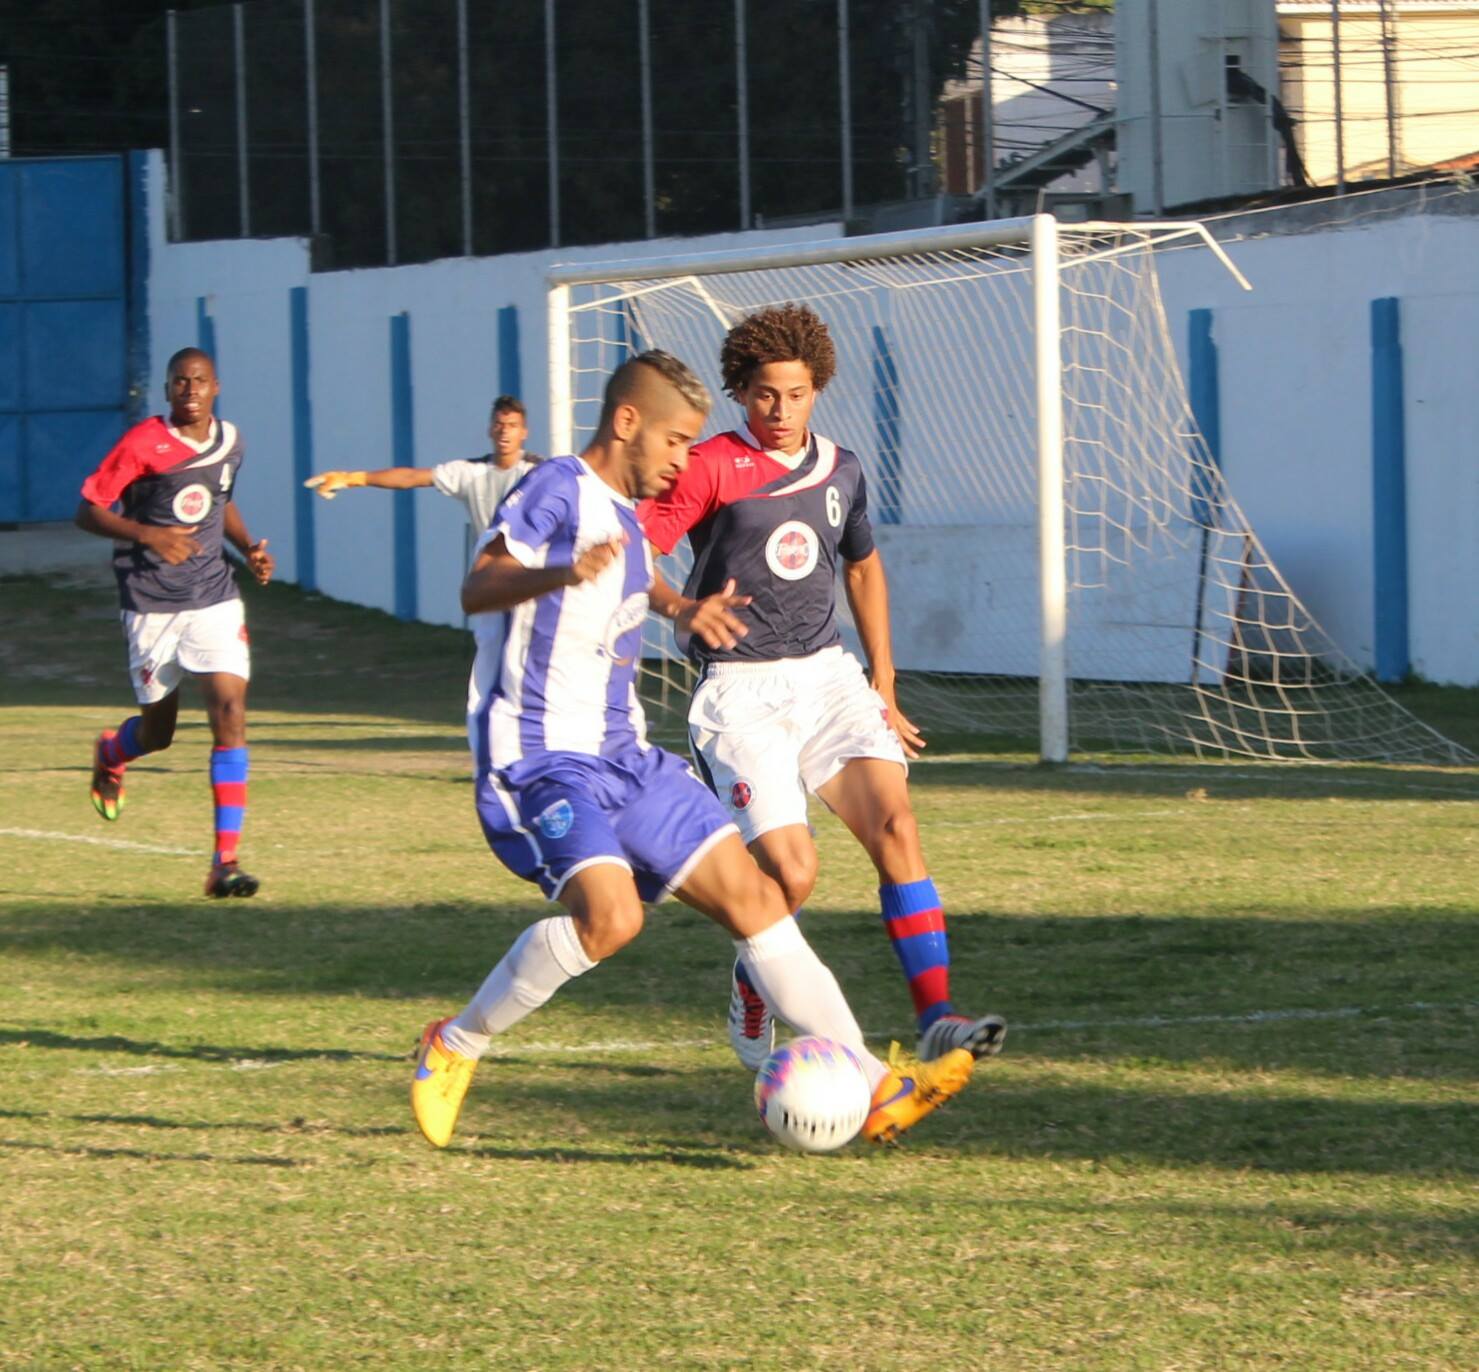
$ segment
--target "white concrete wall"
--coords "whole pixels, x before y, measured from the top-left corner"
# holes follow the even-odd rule
[[[311,274],[306,242],[283,239],[170,244],[165,239],[163,161],[156,153],[150,163],[150,313],[152,375],[161,379],[172,351],[198,342],[197,300],[204,296],[214,319],[222,390],[219,412],[242,426],[248,455],[237,492],[252,535],[268,538],[283,580],[296,580],[289,291],[308,287],[311,397],[315,470],[391,466],[390,318],[403,310],[410,314],[415,466],[486,452],[489,405],[499,391],[498,311],[509,304],[518,307],[522,397],[529,410],[531,450],[549,454],[544,276],[548,265],[701,251],[829,237],[840,230],[830,225],[544,251],[486,259],[454,259],[398,268]],[[314,505],[318,588],[336,598],[389,610],[395,601],[391,493],[353,491]],[[466,523],[462,505],[426,491],[416,493],[419,611],[427,622],[462,624],[457,594],[464,568]]]
[[[1429,214],[1303,235],[1266,237],[1235,244],[1228,251],[1256,288],[1245,293],[1206,252],[1166,253],[1159,273],[1167,314],[1184,366],[1188,310],[1211,307],[1220,366],[1223,465],[1232,489],[1294,589],[1340,646],[1364,667],[1374,662],[1370,301],[1385,297],[1399,298],[1404,359],[1411,660],[1414,671],[1434,681],[1479,685],[1479,436],[1470,417],[1479,344],[1479,219]]]
[[[1249,239],[1229,251],[1257,288],[1245,295],[1210,254],[1199,250],[1166,253],[1161,262],[1162,292],[1171,334],[1184,366],[1188,311],[1210,307],[1220,356],[1224,470],[1239,501],[1298,594],[1348,656],[1370,667],[1373,647],[1369,301],[1388,295],[1401,299],[1406,369],[1412,663],[1433,680],[1479,685],[1479,442],[1472,424],[1472,359],[1479,351],[1479,220],[1428,215],[1318,233]],[[196,340],[196,300],[207,296],[215,321],[223,385],[222,412],[243,425],[249,449],[239,497],[252,532],[269,537],[285,579],[295,578],[288,290],[308,287],[315,469],[390,465],[389,319],[402,309],[410,313],[417,465],[484,451],[488,403],[498,388],[497,313],[506,304],[518,306],[522,378],[534,450],[548,452],[543,277],[548,263],[672,253],[672,240],[365,271],[310,274],[304,244],[290,241],[166,245],[156,210],[150,292],[155,376],[173,349]],[[393,604],[392,496],[384,492],[352,492],[315,505],[318,586],[336,597],[388,610]],[[420,615],[433,622],[461,623],[456,597],[467,544],[461,507],[428,491],[416,494]],[[892,597],[897,607],[934,601],[951,568],[902,554]],[[684,251],[827,236],[827,227],[685,241]],[[835,431],[864,454],[873,432],[864,397],[855,421]],[[939,368],[921,374],[939,396]],[[959,510],[953,494],[937,518]]]

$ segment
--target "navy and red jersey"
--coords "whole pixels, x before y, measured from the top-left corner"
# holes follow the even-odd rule
[[[728,660],[761,661],[807,656],[840,641],[835,609],[838,561],[859,562],[874,551],[863,470],[856,455],[813,433],[798,465],[790,466],[762,448],[747,429],[717,435],[692,448],[687,470],[667,492],[638,511],[649,541],[668,554],[687,533],[695,561],[682,593],[694,599],[712,595],[733,577],[739,594],[752,596],[751,604],[735,611],[749,631],[732,649],[711,649],[693,637],[688,650],[696,661]]]
[[[224,517],[244,451],[239,432],[230,422],[214,420],[208,440],[195,444],[157,415],[129,429],[81,487],[84,500],[106,508],[118,504],[123,517],[145,525],[187,527],[193,534],[201,552],[173,567],[138,542],[116,542],[113,562],[123,609],[140,612],[172,612],[202,608],[236,598],[239,593],[224,548]]]

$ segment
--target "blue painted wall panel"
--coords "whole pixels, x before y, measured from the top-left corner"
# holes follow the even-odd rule
[[[13,302],[0,303],[0,411],[15,411],[20,409],[22,404],[22,306]]]
[[[21,190],[18,221],[21,270],[20,293],[30,298],[119,295],[124,294],[123,163],[118,157],[44,160],[19,164]]]
[[[115,410],[32,412],[25,419],[27,457],[21,515],[22,521],[51,521],[72,519],[80,497],[80,485],[117,441],[122,429],[121,414]]]
[[[105,406],[123,408],[127,397],[127,340],[125,307],[121,299],[32,302],[25,305],[23,401],[27,409],[93,408]]]
[[[0,521],[13,522],[19,518],[22,492],[21,475],[21,420],[17,415],[0,413]]]
[[[17,230],[17,205],[20,183],[18,164],[0,161],[0,297],[14,297],[20,293],[20,267]]]

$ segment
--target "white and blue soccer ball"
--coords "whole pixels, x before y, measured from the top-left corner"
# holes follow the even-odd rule
[[[871,1092],[861,1061],[848,1047],[827,1038],[810,1036],[793,1039],[777,1047],[767,1058],[757,1074],[754,1096],[759,1115],[772,1134],[786,1146],[807,1153],[829,1152],[843,1147],[858,1134],[870,1110]]]

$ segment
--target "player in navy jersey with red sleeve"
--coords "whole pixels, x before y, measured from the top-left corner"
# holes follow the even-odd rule
[[[835,371],[835,348],[824,323],[806,306],[790,304],[761,310],[735,324],[723,341],[720,362],[725,388],[744,408],[745,425],[696,445],[683,478],[641,511],[648,540],[666,554],[687,534],[695,562],[681,594],[658,579],[650,596],[653,610],[675,621],[702,673],[688,714],[693,752],[762,868],[781,885],[791,910],[799,910],[816,883],[817,855],[807,819],[808,793],[818,796],[861,841],[878,871],[883,921],[911,990],[922,1057],[931,1060],[963,1047],[979,1058],[999,1052],[1007,1028],[1001,1017],[957,1015],[950,1000],[948,939],[940,898],[929,876],[907,790],[907,763],[925,743],[896,704],[886,578],[868,521],[865,477],[857,456],[809,428],[813,406]],[[775,1040],[769,1009],[737,962],[730,1005],[730,1040],[745,1066],[757,1069]],[[868,665],[868,674],[842,646],[836,616],[836,578],[840,569]]]
[[[275,567],[264,540],[252,542],[232,496],[244,449],[236,426],[213,416],[220,385],[210,356],[190,347],[170,358],[166,383],[169,417],[153,417],[129,429],[84,484],[75,522],[84,530],[112,540],[131,679],[141,710],[95,740],[91,789],[92,805],[105,820],[118,820],[124,804],[124,774],[129,761],[171,746],[177,723],[180,684],[185,672],[198,676],[214,741],[209,767],[215,805],[215,845],[204,893],[214,897],[254,895],[259,882],[239,867],[238,849],[246,805],[248,758],[245,736],[245,703],[250,657],[241,599],[223,546],[228,541],[243,555],[256,580],[266,585]]]

